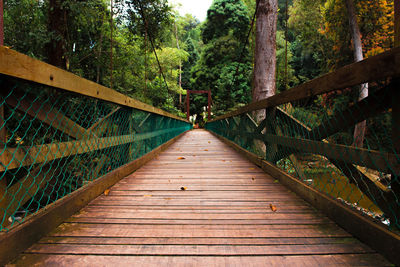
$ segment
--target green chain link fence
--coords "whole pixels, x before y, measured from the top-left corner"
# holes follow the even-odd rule
[[[0,214],[1,230],[7,230],[17,223],[23,222],[27,216],[36,212],[43,207],[67,195],[88,183],[145,154],[188,129],[192,126],[185,121],[174,118],[114,104],[97,99],[87,97],[28,82],[13,79],[1,74],[0,79],[0,149]]]
[[[250,112],[237,112],[231,116],[223,116],[205,125],[207,129],[230,140],[270,162],[307,184],[376,219],[394,229],[400,229],[400,159],[399,150],[400,130],[399,112],[394,116],[394,109],[398,109],[399,102],[397,80],[386,79],[376,82],[370,83],[368,97],[360,101],[357,101],[359,86],[353,87],[327,94],[301,98],[297,100],[278,105],[271,105],[266,109],[257,111],[267,113],[264,120],[256,122],[256,109]],[[365,138],[362,147],[355,147],[354,142],[354,125],[366,121]]]

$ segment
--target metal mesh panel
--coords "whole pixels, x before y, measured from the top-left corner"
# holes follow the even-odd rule
[[[0,214],[1,230],[7,230],[17,222],[21,222],[30,214],[67,195],[88,183],[145,154],[174,137],[191,128],[189,124],[183,121],[131,108],[120,106],[95,99],[60,91],[55,89],[21,81],[12,80],[5,76],[0,76],[1,93],[0,98],[0,174]]]
[[[206,128],[236,143],[242,147],[258,155],[307,184],[377,219],[391,227],[400,228],[400,179],[398,142],[400,137],[398,134],[400,125],[393,110],[397,108],[395,82],[386,81],[370,84],[370,90],[369,97],[357,102],[358,87],[322,96],[317,96],[270,108],[266,110],[266,119],[258,123],[254,121],[255,115],[247,113],[214,121],[207,124]],[[354,131],[355,125],[364,121],[366,122],[365,137],[362,147],[355,147],[354,142]]]

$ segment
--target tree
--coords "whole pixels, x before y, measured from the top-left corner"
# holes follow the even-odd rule
[[[165,29],[172,26],[173,22],[171,8],[167,0],[126,0],[128,7],[127,12],[128,26],[133,33],[144,37],[146,33],[149,34],[149,37],[156,45],[157,41],[162,41],[165,36],[164,35]]]
[[[46,46],[48,62],[53,65],[62,68],[68,68],[69,63],[68,61],[66,44],[67,26],[67,20],[69,9],[67,3],[63,0],[50,0],[48,8],[48,30],[51,34],[51,38]]]
[[[355,62],[363,61],[363,55],[361,39],[361,34],[358,26],[357,19],[355,12],[353,0],[345,0],[348,13],[348,17],[350,30],[354,48],[354,58]],[[366,126],[366,120],[356,124],[354,131],[354,146],[358,147],[362,147],[363,145]],[[360,88],[358,100],[362,100],[368,96],[368,83],[363,83]]]
[[[251,60],[246,46],[242,58],[238,58],[241,54],[249,25],[248,10],[241,0],[215,0],[208,11],[207,19],[203,25],[201,37],[204,44],[199,60],[196,65],[192,69],[192,83],[193,89],[208,90],[212,91],[214,105],[218,110],[225,111],[241,103],[248,103],[250,88]],[[195,112],[200,112],[200,106],[197,106]],[[238,69],[238,75],[236,76],[236,69]],[[205,104],[205,98],[202,104]]]
[[[277,0],[258,0],[258,8],[256,16],[256,40],[255,55],[254,78],[254,86],[252,98],[253,102],[273,96],[275,93],[275,83],[276,61],[276,44],[277,10]],[[257,123],[261,121],[266,117],[265,110],[258,110],[255,115]]]

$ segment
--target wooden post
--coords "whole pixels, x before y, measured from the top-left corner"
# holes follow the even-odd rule
[[[209,90],[208,93],[208,121],[212,120],[211,119],[211,90]]]

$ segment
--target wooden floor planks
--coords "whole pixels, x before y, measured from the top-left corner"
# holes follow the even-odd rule
[[[379,266],[391,265],[384,258],[354,238],[323,215],[315,210],[260,169],[245,159],[204,130],[195,130],[187,133],[167,150],[146,165],[111,188],[109,195],[100,196],[79,212],[67,220],[50,234],[24,252],[14,264],[18,266],[44,265],[49,266],[232,266]],[[277,208],[276,213],[271,210],[271,204]]]

